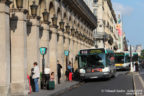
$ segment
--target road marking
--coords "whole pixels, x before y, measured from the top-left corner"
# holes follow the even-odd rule
[[[144,82],[142,78],[138,72],[139,76],[139,78],[142,84],[142,85],[144,89]]]
[[[144,72],[140,72],[141,76],[142,74],[143,76]]]
[[[136,86],[134,77],[134,73],[133,75],[133,79],[134,85],[134,90],[136,90]],[[137,96],[136,91],[135,94],[134,92],[135,96]]]
[[[144,82],[141,76],[138,72],[137,72],[133,74],[133,80],[134,86],[134,90],[137,90],[133,93],[135,93],[135,96],[144,96],[142,91],[142,94],[137,94],[137,92],[136,91],[141,89],[137,89],[136,81],[135,78],[139,78],[138,79],[137,83],[138,81],[141,85],[142,89],[140,90],[144,90]]]

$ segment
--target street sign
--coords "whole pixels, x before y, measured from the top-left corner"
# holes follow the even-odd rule
[[[45,55],[47,50],[47,48],[45,47],[41,47],[40,50],[41,55]]]
[[[69,55],[69,51],[67,50],[64,51],[65,56],[68,56]]]

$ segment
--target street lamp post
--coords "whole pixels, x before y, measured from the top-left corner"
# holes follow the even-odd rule
[[[68,23],[67,24],[65,27],[66,27],[66,31],[69,35],[70,31],[70,27]]]
[[[23,0],[16,0],[16,5],[18,9],[19,9],[23,8]]]
[[[103,37],[103,46],[105,49],[105,43],[107,36],[106,38],[106,34],[104,34]]]
[[[132,61],[132,48],[130,44],[130,71],[133,72],[134,72]]]
[[[66,69],[67,71],[68,62],[69,50],[65,50],[64,53],[66,57]]]
[[[65,21],[64,23],[63,19],[59,22],[60,28],[64,33],[64,27]]]
[[[41,55],[43,56],[42,61],[42,73],[41,86],[42,90],[43,89],[45,84],[45,77],[44,73],[45,65],[45,60],[44,55],[46,54],[47,50],[47,48],[45,47],[41,47],[40,50]]]
[[[43,19],[44,23],[50,24],[49,23],[51,22],[48,21],[49,17],[49,12],[48,14],[47,9],[44,9],[44,12],[42,13],[43,15]]]
[[[57,24],[57,18],[55,14],[52,19],[52,22],[53,26],[57,28],[58,27]]]
[[[37,11],[38,5],[35,4],[35,1],[32,2],[34,3],[30,6],[31,10],[31,15],[34,17],[38,16],[37,15]]]

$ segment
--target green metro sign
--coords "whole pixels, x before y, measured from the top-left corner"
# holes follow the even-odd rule
[[[40,50],[41,55],[45,55],[47,51],[47,48],[45,47],[41,47]]]
[[[69,51],[67,50],[64,51],[65,56],[68,56],[69,55]]]

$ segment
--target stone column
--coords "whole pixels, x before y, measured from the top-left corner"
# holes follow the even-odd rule
[[[84,43],[85,42],[81,41],[82,45],[82,49],[84,49]]]
[[[64,50],[69,50],[69,44],[70,46],[69,41],[69,37],[67,33],[64,33],[65,40],[64,41]],[[67,65],[66,64],[66,56],[64,56],[64,63],[63,70],[65,73]],[[68,58],[67,59],[68,61]]]
[[[64,37],[63,32],[59,31],[58,35],[59,34],[58,45],[57,49],[58,47],[57,51],[58,49],[58,60],[59,60],[62,65],[64,62],[63,57],[64,59],[64,45],[63,41],[64,43],[63,38],[64,38],[63,35]]]
[[[10,75],[10,30],[9,21],[10,23],[9,18],[9,9],[8,5],[7,5],[4,3],[0,3],[0,77],[1,75],[0,80],[0,96],[9,96]]]
[[[87,49],[87,43],[85,41],[85,49]]]
[[[76,55],[76,49],[77,51],[76,44],[76,38],[74,38],[73,43],[73,57],[77,56]]]
[[[28,94],[27,87],[27,82],[28,84],[27,79],[27,31],[26,16],[26,12],[28,11],[21,9],[22,10],[13,9],[14,13],[12,13],[11,22],[11,31],[12,29],[11,34],[11,92],[12,96],[26,95]]]
[[[80,48],[80,42],[81,41],[77,40],[78,46],[77,44],[78,48],[77,46],[77,52],[79,52]]]
[[[50,54],[49,52],[50,56],[50,64],[51,72],[54,72],[55,74],[55,82],[57,85],[57,56],[58,58],[57,54],[58,56],[57,51],[57,46],[58,48],[57,43],[57,28],[56,28],[52,26],[53,27],[50,27],[51,34],[51,38],[49,47],[50,49]]]
[[[84,41],[82,41],[82,49],[86,49],[84,47]]]
[[[74,64],[73,62],[74,66],[74,69],[78,68],[77,67],[77,62],[76,58],[77,54],[77,41],[75,37],[74,42],[74,49],[73,47],[74,51],[74,57],[73,55],[74,60]]]
[[[31,72],[31,68],[33,68],[33,64],[34,62],[38,62],[38,65],[40,63],[40,59],[39,44],[39,18],[35,19],[30,19],[31,26],[30,24],[28,24],[28,28],[26,29],[28,29],[27,36],[27,54],[28,64],[27,62],[28,66],[28,73],[30,76]]]
[[[48,24],[43,23],[42,25],[41,23],[41,25],[43,29],[43,30],[40,31],[40,36],[41,36],[40,40],[40,44],[39,48],[42,47],[46,47],[47,49],[47,54],[46,52],[44,59],[45,57],[45,67],[49,67],[49,50],[50,52],[49,45],[49,28]],[[42,59],[43,57],[40,53],[40,69],[42,72]]]
[[[73,51],[74,45],[73,44],[73,40],[74,36],[73,38],[71,35],[70,40],[69,52],[70,50],[69,58],[69,62],[70,60],[72,64],[73,62],[73,58],[74,60],[73,55]]]
[[[75,42],[76,50],[75,52],[77,52],[74,54],[78,55],[79,50],[78,49],[78,39],[77,38]]]
[[[80,51],[82,48],[82,41],[80,39]]]
[[[83,49],[87,49],[85,47],[85,41],[83,41]]]
[[[60,63],[62,66],[63,67],[65,66],[64,63],[64,35],[62,31],[59,31],[58,35],[59,34],[58,44],[57,49],[58,55],[58,59],[60,62]],[[65,71],[63,70],[61,70],[61,74],[62,76],[61,80],[64,81],[64,78],[63,78],[65,75]],[[63,69],[63,68],[62,68],[62,69]]]
[[[85,41],[85,49],[87,49],[87,43]]]
[[[88,50],[88,44],[87,42],[86,47]]]

